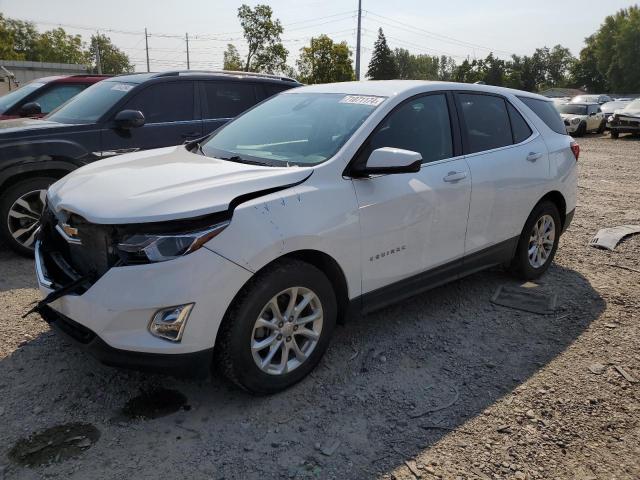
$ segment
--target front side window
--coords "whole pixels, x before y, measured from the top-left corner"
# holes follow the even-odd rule
[[[5,113],[9,109],[32,93],[45,85],[46,84],[41,83],[33,82],[35,83],[30,83],[23,86],[0,97],[0,114]]]
[[[463,118],[463,128],[466,132],[468,153],[474,153],[502,147],[513,144],[513,140],[509,118],[504,98],[489,95],[475,94],[457,94],[462,108]]]
[[[256,103],[255,93],[253,84],[236,82],[204,82],[204,88],[206,100],[205,118],[212,119],[220,119],[233,118],[249,108]]]
[[[333,156],[362,124],[371,113],[384,101],[386,97],[320,93],[284,93],[266,101],[227,124],[213,135],[202,147],[202,152],[208,156],[249,163],[257,163],[275,166],[297,165],[301,166],[314,165],[324,162]]]
[[[453,153],[452,138],[449,114],[446,98],[444,94],[437,94],[422,97],[408,102],[402,105],[386,118],[370,140],[369,151],[386,147],[398,148],[418,152],[422,155],[423,163],[431,162],[452,157]]]
[[[194,118],[194,87],[193,82],[187,81],[182,81],[178,82],[173,82],[154,84],[144,89],[127,103],[124,109],[137,110],[141,111],[144,115],[146,124],[162,123],[193,120]]]
[[[106,80],[98,82],[79,93],[66,103],[49,114],[47,119],[63,123],[75,124],[78,123],[94,123],[104,115],[119,101],[130,91],[137,85],[137,84]]]
[[[52,111],[72,98],[86,88],[86,85],[60,84],[54,86],[36,97],[31,101],[36,102],[40,105],[42,114],[46,114]]]

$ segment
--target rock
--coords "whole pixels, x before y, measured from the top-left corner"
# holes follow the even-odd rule
[[[603,374],[606,369],[606,366],[600,363],[596,363],[592,364],[588,367],[590,372],[597,375]]]
[[[525,413],[526,417],[530,419],[534,419],[535,418],[535,414],[534,410],[530,409]]]
[[[341,444],[340,440],[336,439],[322,446],[321,450],[320,450],[322,454],[326,456],[330,456],[333,455],[340,445]]]
[[[80,448],[87,448],[91,446],[92,444],[91,440],[90,439],[85,437],[76,443],[76,446]]]
[[[33,413],[37,415],[43,412],[43,408],[39,406],[37,406],[33,408]]]
[[[499,433],[511,433],[511,429],[509,425],[501,425],[495,430]]]
[[[525,473],[520,471],[516,471],[514,477],[514,479],[519,480],[524,480],[526,479],[526,475]]]

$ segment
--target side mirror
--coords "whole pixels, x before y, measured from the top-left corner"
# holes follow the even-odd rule
[[[385,147],[374,150],[370,155],[364,167],[357,168],[354,172],[357,176],[366,176],[376,174],[385,174],[414,173],[420,170],[422,162],[422,157],[420,153],[407,150],[389,147]]]
[[[142,112],[137,110],[122,110],[114,116],[114,121],[116,128],[125,129],[129,129],[141,127],[145,124],[145,118]]]
[[[40,115],[42,112],[40,104],[36,102],[30,102],[25,104],[21,107],[19,112],[20,116],[26,117]]]

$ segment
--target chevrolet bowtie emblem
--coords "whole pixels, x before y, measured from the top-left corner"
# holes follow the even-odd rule
[[[63,231],[70,237],[77,237],[78,233],[78,229],[71,226],[67,224],[63,223],[61,226]]]

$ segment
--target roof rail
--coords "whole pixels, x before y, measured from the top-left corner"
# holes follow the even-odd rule
[[[264,73],[239,71],[225,70],[177,70],[175,71],[169,71],[157,73],[154,77],[163,77],[184,75],[193,74],[218,74],[234,76],[239,76],[274,79],[286,81],[290,81],[298,83],[298,81],[290,77]]]

